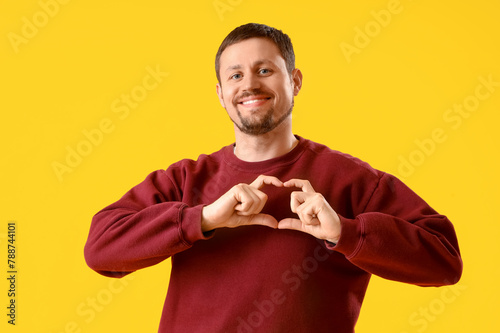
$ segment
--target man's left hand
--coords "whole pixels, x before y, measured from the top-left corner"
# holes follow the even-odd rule
[[[326,240],[333,243],[337,243],[340,237],[341,229],[340,218],[330,205],[325,199],[322,194],[315,191],[309,181],[298,179],[292,179],[282,184],[286,187],[294,187],[302,189],[291,194],[291,210],[298,215],[299,219],[293,218],[287,218],[279,221],[278,229],[289,229],[301,231],[309,234],[317,238]]]

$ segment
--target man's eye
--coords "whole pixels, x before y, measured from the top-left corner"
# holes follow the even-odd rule
[[[262,74],[269,74],[271,71],[270,70],[266,68],[263,68],[259,70],[259,73]]]
[[[230,79],[239,79],[241,78],[241,74],[238,73],[236,74],[231,75]]]

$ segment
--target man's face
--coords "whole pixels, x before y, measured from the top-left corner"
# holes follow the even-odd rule
[[[225,49],[220,58],[220,84],[217,84],[217,94],[222,105],[227,111],[230,118],[240,131],[247,134],[256,135],[268,133],[290,117],[293,106],[293,97],[297,95],[300,89],[302,77],[300,71],[296,68],[291,75],[287,71],[285,61],[276,45],[270,40],[266,38],[251,38],[229,46]]]

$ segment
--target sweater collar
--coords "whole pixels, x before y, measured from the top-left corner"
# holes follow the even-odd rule
[[[259,173],[263,173],[267,171],[293,163],[297,160],[304,151],[307,145],[308,140],[305,139],[297,135],[294,136],[298,139],[297,145],[292,150],[285,154],[268,160],[253,162],[244,161],[238,158],[234,153],[234,143],[223,148],[223,157],[225,162],[234,168],[243,171]]]

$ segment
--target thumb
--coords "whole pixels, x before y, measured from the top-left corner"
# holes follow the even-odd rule
[[[303,223],[299,219],[293,218],[286,218],[278,222],[278,229],[287,229],[294,230],[303,231]]]
[[[247,216],[238,215],[238,224],[239,226],[248,225],[261,225],[270,227],[275,229],[278,228],[278,223],[276,219],[272,216],[267,214],[263,214],[259,213],[260,214],[256,214]]]

